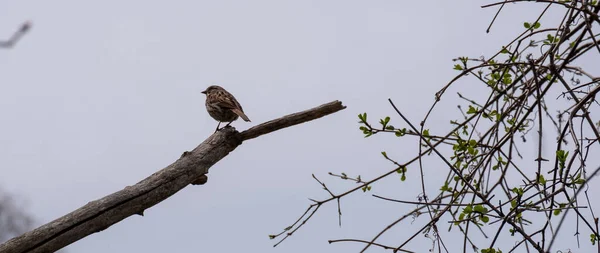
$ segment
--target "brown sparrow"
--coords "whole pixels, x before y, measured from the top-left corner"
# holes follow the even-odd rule
[[[242,107],[232,94],[227,91],[221,87],[216,85],[211,85],[204,91],[201,92],[206,95],[206,100],[205,104],[207,111],[211,117],[219,122],[215,132],[219,130],[220,123],[223,122],[229,122],[225,127],[229,126],[231,123],[240,117],[246,122],[250,122],[250,120],[244,113]]]

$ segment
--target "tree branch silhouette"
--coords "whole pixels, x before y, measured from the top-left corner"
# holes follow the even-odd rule
[[[9,39],[4,41],[0,41],[0,48],[12,48],[22,37],[25,34],[29,31],[31,27],[31,23],[30,22],[26,22],[21,25],[21,26],[17,31],[13,33],[13,34]]]
[[[363,253],[373,245],[396,253],[407,249],[408,242],[420,246],[418,238],[431,242],[430,252],[472,252],[493,253],[510,251],[545,252],[557,251],[554,244],[567,217],[572,219],[578,246],[581,234],[600,249],[599,219],[587,196],[587,189],[594,185],[589,183],[600,170],[590,166],[588,159],[600,150],[600,121],[597,116],[600,105],[596,98],[600,90],[600,78],[580,66],[582,56],[590,57],[597,62],[600,51],[599,15],[600,5],[599,1],[574,1],[542,0],[534,3],[542,6],[541,13],[529,18],[515,32],[516,36],[497,46],[499,50],[491,56],[456,57],[454,68],[459,73],[435,94],[435,100],[421,121],[409,121],[389,98],[391,106],[402,121],[391,125],[392,117],[379,118],[379,124],[367,118],[367,113],[358,114],[360,129],[365,137],[388,134],[401,140],[415,136],[419,151],[416,156],[398,162],[385,152],[381,154],[391,163],[388,171],[370,179],[337,172],[328,174],[337,179],[353,181],[357,184],[336,195],[313,201],[298,219],[279,233],[270,236],[278,245],[295,233],[324,205],[361,191],[367,192],[386,178],[400,173],[402,182],[409,179],[420,180],[418,189],[412,189],[416,194],[417,201],[376,198],[417,206],[413,210],[383,228],[370,239],[348,238],[329,242],[356,242],[364,244]],[[456,90],[460,103],[467,103],[467,108],[457,105],[462,116],[442,128],[434,113],[448,114],[448,105],[442,106],[442,97],[447,103],[450,89]],[[422,219],[423,225],[414,229],[407,238],[394,239],[392,244],[382,242],[382,235],[387,234],[408,216]],[[508,0],[485,5],[481,8],[498,8],[493,17],[487,31],[502,18],[501,14],[506,3],[532,3],[526,0]],[[462,243],[447,244],[443,239],[454,228],[462,237]],[[524,157],[520,150],[530,137],[535,139],[534,148]],[[546,18],[549,8],[560,11],[561,19]],[[423,160],[434,161],[437,166],[425,167]],[[473,90],[459,86],[465,83],[473,85]],[[448,232],[438,229],[440,225],[448,226]],[[551,100],[562,100],[555,104],[547,104]],[[445,179],[440,178],[438,173],[444,173]],[[499,239],[505,240],[515,240],[514,244]]]

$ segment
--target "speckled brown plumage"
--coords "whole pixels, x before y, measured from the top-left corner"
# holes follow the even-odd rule
[[[228,122],[227,126],[240,117],[246,122],[250,122],[250,120],[245,114],[242,107],[232,94],[227,91],[221,87],[216,85],[211,85],[204,91],[201,93],[206,94],[206,100],[205,104],[207,111],[211,117],[219,122],[216,131],[218,131],[221,122]]]

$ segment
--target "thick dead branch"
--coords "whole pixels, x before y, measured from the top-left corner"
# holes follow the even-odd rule
[[[0,252],[7,253],[38,252],[53,252],[91,234],[101,231],[118,222],[128,217],[136,214],[143,215],[144,210],[157,204],[192,183],[205,182],[209,168],[231,152],[245,140],[253,138],[284,128],[316,119],[341,110],[345,108],[340,101],[334,101],[312,109],[282,117],[262,124],[240,133],[230,126],[212,135],[193,150],[184,152],[180,159],[136,184],[92,202],[68,214],[38,228],[8,241],[0,246]]]
[[[311,109],[296,113],[288,115],[284,117],[269,121],[256,126],[249,129],[241,133],[243,142],[245,140],[256,138],[261,135],[267,134],[274,131],[285,128],[312,120],[334,113],[345,108],[340,101],[334,101]]]

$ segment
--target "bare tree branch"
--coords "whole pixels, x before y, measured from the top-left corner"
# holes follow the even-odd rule
[[[24,22],[21,26],[8,40],[4,41],[0,41],[0,48],[12,48],[31,27],[31,23],[29,22]]]
[[[324,116],[334,113],[345,108],[340,101],[333,101],[312,109],[288,115],[284,117],[269,121],[256,126],[242,132],[242,140],[247,140],[285,128],[302,123],[323,117]]]
[[[340,101],[334,101],[315,108],[282,117],[254,127],[241,133],[237,132],[234,128],[228,127],[212,135],[192,151],[183,153],[180,159],[136,184],[92,202],[66,215],[40,227],[8,241],[0,246],[0,252],[7,253],[36,252],[53,252],[93,233],[99,232],[124,219],[135,214],[143,215],[144,210],[157,204],[192,183],[202,184],[207,179],[204,174],[208,173],[209,168],[231,152],[245,140],[253,138],[287,127],[316,119],[341,110],[345,108]]]

